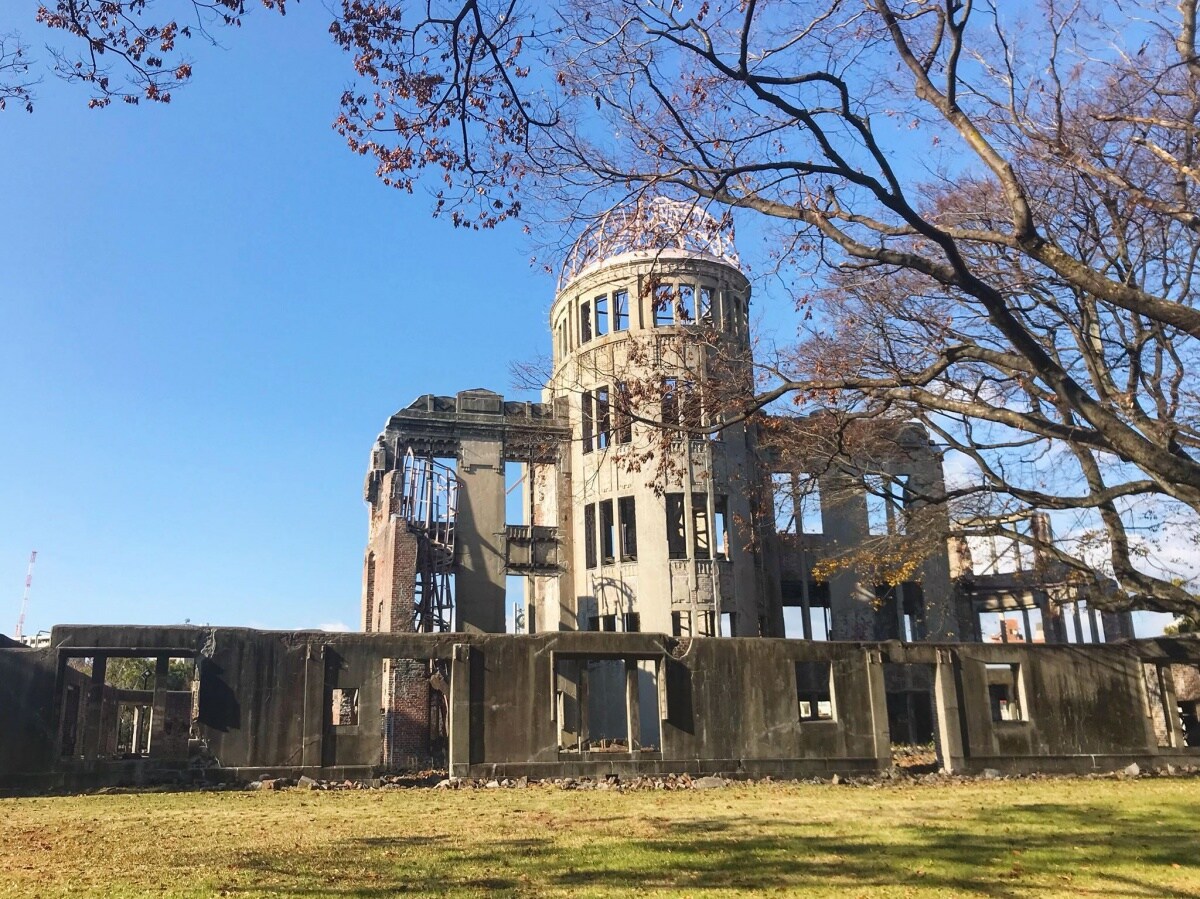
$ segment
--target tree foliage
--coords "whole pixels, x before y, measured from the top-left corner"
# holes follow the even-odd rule
[[[105,682],[117,688],[135,690],[153,690],[155,685],[156,660],[152,658],[128,657],[111,657],[106,661]],[[195,670],[195,664],[192,660],[178,659],[171,659],[168,664],[168,671],[165,689],[177,691],[190,689]]]

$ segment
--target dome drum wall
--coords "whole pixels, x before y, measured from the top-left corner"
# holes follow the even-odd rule
[[[756,603],[761,593],[746,535],[737,532],[752,518],[749,499],[759,488],[751,436],[740,423],[710,435],[703,431],[721,421],[722,396],[752,377],[748,320],[749,280],[726,259],[689,250],[630,251],[587,268],[561,289],[550,312],[555,362],[545,399],[567,401],[571,434],[571,574],[540,600],[539,617],[582,629],[660,631],[682,635],[757,634],[761,612]]]
[[[642,335],[707,331],[713,338],[749,354],[748,308],[751,285],[742,273],[725,262],[706,255],[669,250],[655,253],[640,252],[628,253],[571,281],[559,292],[551,309],[550,324],[553,337],[553,368],[556,375],[577,353]]]

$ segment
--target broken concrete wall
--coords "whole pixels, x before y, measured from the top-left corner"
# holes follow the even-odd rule
[[[1129,652],[1114,652],[1102,646],[1030,646],[1015,654],[1010,646],[971,645],[956,647],[957,665],[961,686],[964,737],[972,767],[1000,767],[1014,759],[1028,760],[1036,770],[1072,769],[1080,758],[1107,757],[1118,759],[1145,751],[1151,741],[1146,724],[1145,702],[1139,683],[1141,675],[1138,659]],[[1019,706],[1012,718],[999,717],[992,701],[998,685],[989,682],[989,671],[1007,676],[1003,666],[1009,666],[1015,689],[1013,699]]]
[[[0,648],[0,777],[7,775],[36,774],[50,770],[55,763],[58,732],[58,721],[56,716],[55,671],[57,653],[51,649]]]
[[[855,768],[874,769],[879,763],[879,747],[876,740],[876,706],[882,682],[871,669],[868,649],[852,644],[811,643],[774,639],[693,640],[685,656],[667,659],[667,706],[663,730],[663,758],[721,759],[748,764],[784,759],[816,763],[819,771],[827,760],[836,758],[840,771]],[[800,719],[797,663],[809,663],[829,670],[823,677],[832,677],[832,716],[827,719]]]
[[[265,770],[368,776],[402,765],[421,766],[440,738],[428,712],[446,697],[449,769],[470,776],[700,771],[787,776],[886,769],[895,735],[889,732],[885,666],[920,666],[932,677],[942,764],[956,771],[1083,771],[1200,760],[1200,748],[1190,742],[1191,714],[1174,695],[1172,669],[1200,662],[1200,640],[1164,639],[1111,645],[1061,646],[809,642],[775,639],[714,638],[679,641],[659,634],[558,632],[521,636],[481,634],[344,634],[209,628],[56,627],[51,650],[0,650],[0,781],[16,784],[31,776],[52,775],[61,783],[119,782],[142,761],[184,767],[181,749],[190,718],[189,693],[154,690],[155,712],[162,708],[163,724],[152,736],[150,759],[114,760],[104,749],[114,722],[105,723],[103,709],[123,701],[119,690],[105,703],[102,674],[86,675],[67,666],[71,657],[136,655],[199,658],[199,696],[195,733],[213,764],[230,776],[248,777]],[[626,718],[623,742],[589,738],[587,670],[600,667],[616,671],[604,696],[610,721]],[[1162,673],[1163,695],[1154,699],[1145,687],[1145,666]],[[388,702],[405,721],[387,731]],[[1158,736],[1152,720],[1155,701],[1164,719]]]

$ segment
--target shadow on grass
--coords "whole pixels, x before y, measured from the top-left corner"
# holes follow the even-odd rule
[[[518,840],[491,839],[469,846],[444,836],[369,837],[342,841],[322,851],[283,858],[266,854],[249,856],[238,868],[250,881],[239,890],[260,892],[259,877],[270,878],[272,893],[370,898],[399,895],[441,895],[460,892],[523,893],[551,890],[639,892],[717,890],[809,892],[842,888],[863,892],[883,888],[990,897],[1077,894],[1091,896],[1200,897],[1200,891],[1172,883],[1186,876],[1193,885],[1200,873],[1196,820],[1200,820],[1200,804],[1175,805],[1161,812],[1129,811],[1109,807],[1031,803],[977,809],[952,821],[933,820],[854,822],[849,835],[830,833],[830,825],[714,817],[661,823],[657,836],[642,840],[617,826],[599,830],[580,847],[563,845],[555,832]],[[334,884],[322,873],[335,863],[342,871]]]

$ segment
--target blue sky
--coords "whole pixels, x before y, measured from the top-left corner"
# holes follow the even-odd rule
[[[529,264],[530,249],[517,228],[472,235],[430,218],[427,198],[402,194],[377,182],[370,161],[351,155],[330,127],[349,62],[327,36],[328,13],[318,4],[301,4],[282,19],[256,10],[240,32],[222,34],[226,49],[195,45],[196,78],[168,107],[86,109],[86,92],[47,80],[33,116],[11,107],[0,116],[0,509],[0,633],[14,629],[29,550],[39,550],[26,633],[64,622],[201,622],[286,628],[357,623],[366,516],[360,490],[371,444],[390,413],[422,394],[485,386],[512,395],[508,362],[543,352],[553,281]],[[37,56],[44,35],[23,26]]]

